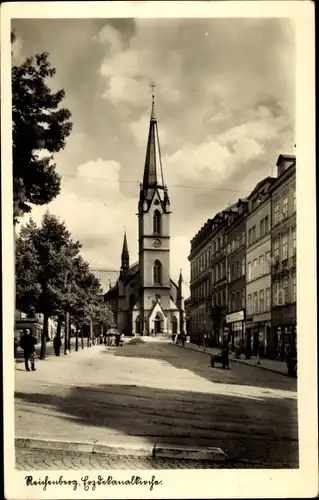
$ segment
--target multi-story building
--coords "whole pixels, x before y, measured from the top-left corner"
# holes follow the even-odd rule
[[[277,162],[277,178],[271,187],[272,209],[272,219],[271,240],[273,261],[272,270],[272,313],[271,317],[273,330],[273,356],[283,360],[288,349],[296,346],[296,157],[291,155],[280,155]]]
[[[251,346],[253,355],[257,355],[261,343],[263,343],[266,356],[271,348],[271,202],[270,189],[275,179],[271,177],[267,177],[258,183],[247,199],[248,201],[248,212],[246,220],[246,336],[247,344]]]
[[[185,324],[186,322],[185,328],[185,332],[187,336],[189,336],[191,332],[191,301],[189,296],[187,299],[186,298],[184,303],[185,311]]]
[[[237,213],[234,209],[228,219],[228,228],[226,229],[227,245],[227,295],[228,299],[226,321],[227,326],[229,329],[229,339],[231,342],[232,348],[237,347],[244,348],[245,342],[245,320],[246,286],[246,218],[248,210],[248,201],[239,199],[237,206]]]
[[[211,314],[213,325],[213,345],[218,345],[223,341],[226,334],[228,335],[228,329],[226,325],[227,301],[227,280],[226,267],[227,245],[227,236],[228,220],[231,215],[236,212],[236,208],[233,206],[217,214],[213,219],[212,248],[212,305]]]
[[[209,338],[212,329],[211,324],[210,310],[211,298],[211,242],[212,220],[208,219],[204,225],[191,241],[191,247],[190,254],[188,258],[190,262],[190,306],[189,310],[190,320],[190,332],[191,342],[199,342],[202,344],[205,336]]]

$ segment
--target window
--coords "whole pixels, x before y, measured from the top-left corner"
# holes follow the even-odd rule
[[[222,294],[220,291],[218,294],[218,303],[221,307],[222,303]]]
[[[228,268],[228,278],[227,279],[229,283],[231,280],[231,270],[229,266]]]
[[[273,285],[273,305],[274,307],[278,305],[278,298],[279,286],[279,282],[275,282]]]
[[[269,218],[267,215],[264,220],[265,220],[265,233],[266,235],[269,231]]]
[[[241,293],[241,304],[242,308],[245,308],[245,290],[242,290]]]
[[[258,313],[258,296],[257,292],[254,292],[253,297],[253,313],[256,314]]]
[[[285,220],[288,216],[288,198],[286,195],[283,199],[283,217]]]
[[[153,276],[154,284],[161,284],[161,280],[162,268],[161,263],[157,260],[156,260],[153,267]]]
[[[217,265],[215,269],[216,269],[216,282],[219,281],[220,277],[219,276],[219,266]]]
[[[296,274],[295,272],[292,276],[293,290],[293,302],[296,302]]]
[[[293,196],[293,212],[296,212],[296,189],[294,189]]]
[[[266,254],[266,265],[267,267],[265,271],[265,274],[270,272],[271,260],[271,253],[269,250]]]
[[[248,264],[248,281],[249,283],[252,279],[252,264],[250,261]]]
[[[241,238],[241,244],[244,245],[245,243],[245,233],[243,230]]]
[[[248,245],[251,245],[252,241],[252,231],[250,228],[248,231]]]
[[[227,253],[229,254],[231,251],[231,247],[230,243],[228,243],[227,248]]]
[[[254,279],[258,278],[259,273],[258,266],[258,260],[256,259],[254,259],[253,264],[253,277]]]
[[[260,276],[264,275],[265,274],[264,263],[264,255],[262,255],[261,257],[260,255],[259,262],[259,270]]]
[[[268,288],[266,290],[266,311],[270,311],[271,309],[271,290],[272,289]]]
[[[157,210],[155,210],[153,217],[153,233],[156,234],[161,234],[161,215],[159,211]]]
[[[231,280],[234,280],[235,276],[234,277],[235,271],[235,266],[233,263],[231,266]]]
[[[259,312],[262,313],[264,312],[264,306],[265,308],[264,299],[264,290],[260,290],[259,293]]]
[[[226,306],[226,293],[225,289],[222,293],[223,305],[224,306]]]
[[[241,262],[241,275],[244,276],[245,274],[245,259],[243,258]]]
[[[238,290],[236,293],[236,310],[239,310],[241,306],[240,296],[240,292]]]
[[[229,294],[228,299],[228,310],[230,313],[231,309],[231,297]]]
[[[274,242],[274,258],[275,260],[279,260],[280,251],[279,248],[279,238],[277,238]]]
[[[252,229],[252,242],[253,244],[256,240],[256,226],[253,226]]]
[[[236,307],[235,302],[235,293],[232,293],[232,311],[235,311]]]
[[[247,301],[247,312],[250,316],[252,313],[252,295],[250,294],[248,294]]]
[[[236,263],[236,277],[237,279],[240,275],[240,263],[238,260]]]
[[[212,250],[212,251],[213,256],[216,252],[216,241],[213,241]]]
[[[279,222],[279,210],[280,212],[279,202],[276,202],[274,206],[274,225],[277,225]]]
[[[287,304],[288,302],[288,279],[285,277],[283,280],[283,298],[284,304]]]
[[[288,233],[284,233],[282,237],[282,260],[286,260],[288,257]]]
[[[212,268],[212,282],[214,285],[215,281],[215,268]]]
[[[292,229],[292,247],[293,255],[296,255],[296,227]]]
[[[264,236],[265,232],[265,221],[263,218],[260,222],[260,237]]]

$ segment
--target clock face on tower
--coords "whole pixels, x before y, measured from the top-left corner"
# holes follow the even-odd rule
[[[158,239],[156,239],[153,241],[153,245],[155,248],[159,248],[161,245],[161,241]]]

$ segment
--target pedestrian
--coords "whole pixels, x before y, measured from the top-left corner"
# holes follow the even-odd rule
[[[24,355],[25,365],[26,371],[30,371],[29,364],[29,359],[31,363],[31,367],[32,371],[35,371],[35,359],[36,355],[35,350],[35,345],[37,344],[37,340],[36,338],[29,329],[25,329],[22,337],[20,342],[20,346],[23,350],[24,351]]]
[[[259,346],[259,357],[262,361],[263,360],[265,351],[265,347],[263,342],[261,340],[261,342]]]
[[[62,344],[61,339],[57,334],[56,334],[54,338],[53,343],[55,354],[56,356],[60,356],[60,349]]]

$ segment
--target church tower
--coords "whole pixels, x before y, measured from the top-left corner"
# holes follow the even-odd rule
[[[128,317],[126,304],[125,287],[125,280],[126,274],[129,268],[129,257],[128,246],[127,241],[126,232],[125,230],[122,249],[120,274],[118,280],[118,300],[117,321],[117,325],[121,332],[126,333],[127,329]]]
[[[129,257],[128,246],[127,242],[126,231],[124,233],[124,237],[122,250],[121,259],[121,267],[120,272],[123,273],[121,274],[126,273],[129,268]]]
[[[168,321],[165,311],[170,309],[170,291],[171,287],[170,276],[170,203],[167,188],[164,182],[157,122],[155,112],[154,95],[152,95],[152,104],[147,144],[143,181],[140,185],[140,191],[138,209],[139,253],[140,287],[139,295],[140,299],[140,332],[146,334],[162,331],[167,331]],[[150,316],[157,303],[157,313],[155,319]]]

